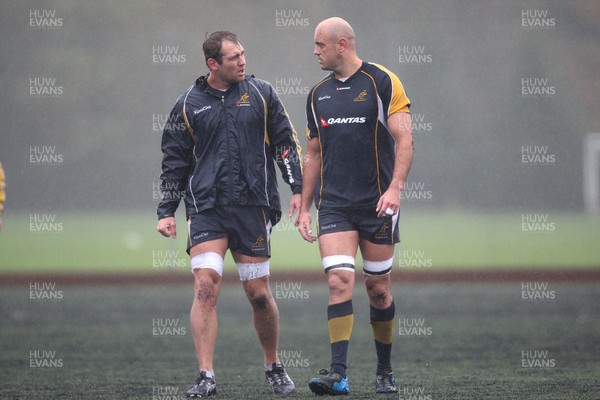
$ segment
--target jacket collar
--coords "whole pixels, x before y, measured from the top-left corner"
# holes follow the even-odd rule
[[[212,87],[208,84],[208,74],[206,74],[196,79],[195,84],[204,90],[207,90]],[[234,88],[238,86],[238,84],[231,86],[226,92],[228,93]],[[246,75],[244,80],[248,80],[249,78],[253,78],[256,76],[252,75]]]

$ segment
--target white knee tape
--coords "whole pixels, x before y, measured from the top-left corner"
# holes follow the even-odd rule
[[[345,255],[335,255],[331,256],[327,256],[322,258],[323,267],[326,272],[332,269],[346,270],[350,271],[354,271],[355,259],[354,257]],[[353,267],[343,266],[344,265],[350,265]]]
[[[241,281],[247,281],[269,275],[270,273],[269,266],[270,268],[270,263],[268,260],[263,262],[257,263],[236,263]]]
[[[212,252],[207,252],[194,256],[191,260],[191,267],[192,271],[196,269],[202,269],[209,268],[215,270],[221,277],[223,274],[224,259],[218,253]]]
[[[392,268],[393,261],[393,257],[389,259],[382,261],[370,261],[364,260],[363,265],[363,273],[366,275],[384,275],[390,273]]]

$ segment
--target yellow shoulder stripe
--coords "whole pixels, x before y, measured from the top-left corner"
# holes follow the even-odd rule
[[[388,117],[393,114],[399,112],[409,112],[410,101],[407,96],[401,82],[397,76],[389,70],[383,66],[375,63],[370,63],[376,66],[384,72],[390,77],[392,84],[392,95],[387,114]]]

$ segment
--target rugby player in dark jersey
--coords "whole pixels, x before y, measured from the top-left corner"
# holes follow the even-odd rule
[[[325,374],[311,380],[308,385],[315,394],[348,395],[347,352],[353,324],[352,296],[355,277],[355,257],[359,247],[364,261],[362,268],[370,304],[370,320],[374,336],[377,357],[376,380],[376,393],[397,392],[391,364],[391,355],[395,310],[391,289],[390,273],[392,268],[395,243],[399,242],[398,225],[401,192],[412,162],[413,142],[409,109],[410,103],[398,78],[390,71],[379,65],[362,61],[356,54],[354,30],[346,21],[340,18],[330,18],[320,23],[315,30],[314,51],[321,69],[331,72],[310,91],[307,101],[307,129],[308,143],[303,165],[302,201],[297,226],[303,238],[311,243],[318,239],[321,256],[329,287],[329,302],[327,310],[328,326],[331,351],[331,369]],[[317,236],[313,235],[309,210],[313,200],[318,211]]]

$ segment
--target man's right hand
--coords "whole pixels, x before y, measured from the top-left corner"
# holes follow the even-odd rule
[[[176,223],[174,217],[167,217],[159,220],[156,230],[164,236],[169,237],[176,238]]]

